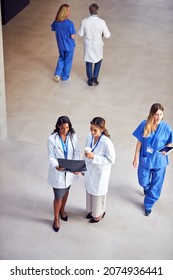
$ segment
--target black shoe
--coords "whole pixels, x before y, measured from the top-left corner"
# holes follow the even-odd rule
[[[93,80],[88,80],[87,83],[90,87],[91,86],[93,85]]]
[[[105,213],[105,211],[99,220],[95,220],[93,217],[89,222],[91,223],[95,223],[99,222],[103,217],[104,219]]]
[[[55,227],[53,223],[53,230],[56,232],[58,232],[60,228],[61,227]]]
[[[91,223],[96,223],[100,221],[101,220],[96,220],[93,218],[88,222]]]
[[[93,217],[91,213],[93,212],[91,212],[87,214],[86,219],[92,219]]]
[[[106,213],[104,212],[102,216],[103,219]]]
[[[60,212],[61,219],[64,221],[68,221],[68,217],[67,214],[64,218]]]
[[[95,78],[93,78],[93,82],[95,86],[98,86],[99,84],[98,80]]]
[[[147,216],[151,215],[152,211],[147,209],[145,209],[145,216]]]

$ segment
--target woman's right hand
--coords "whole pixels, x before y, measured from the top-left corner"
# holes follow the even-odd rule
[[[134,158],[133,163],[133,167],[136,168],[137,168],[138,164],[138,162],[137,158]]]
[[[136,146],[134,158],[133,163],[133,167],[136,168],[137,168],[139,159],[139,154],[141,147],[142,143],[139,141],[137,141]]]
[[[60,166],[56,166],[56,170],[59,171],[63,171],[64,168]]]

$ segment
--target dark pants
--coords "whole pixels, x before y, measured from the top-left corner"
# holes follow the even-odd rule
[[[92,79],[98,79],[99,74],[102,60],[100,60],[100,61],[94,64],[94,69],[92,69],[93,67],[93,63],[87,62],[86,63],[86,73],[89,81],[92,81]]]

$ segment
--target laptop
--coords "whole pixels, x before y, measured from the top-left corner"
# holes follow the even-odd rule
[[[85,161],[83,160],[72,160],[68,159],[58,158],[59,167],[60,166],[64,168],[63,172],[64,171],[75,172],[83,172],[87,170],[86,167]]]

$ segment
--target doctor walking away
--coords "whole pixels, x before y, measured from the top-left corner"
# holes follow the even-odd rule
[[[138,167],[138,179],[139,185],[143,188],[144,194],[144,203],[145,215],[148,216],[151,214],[154,203],[158,200],[161,194],[163,184],[165,176],[166,168],[168,164],[168,156],[163,152],[157,152],[164,146],[172,146],[173,140],[173,133],[172,129],[163,119],[164,113],[164,109],[162,105],[158,103],[154,103],[151,107],[147,120],[143,120],[136,129],[133,134],[137,139],[136,149],[133,161],[133,165],[135,168]]]
[[[102,61],[103,57],[103,37],[108,38],[111,36],[110,32],[104,20],[98,17],[98,13],[99,7],[96,3],[94,3],[89,6],[90,16],[82,20],[81,26],[78,32],[78,33],[81,37],[84,36],[84,59],[86,63],[86,72],[88,80],[87,82],[89,86],[95,85],[99,85],[98,78]]]
[[[85,174],[86,202],[86,208],[88,213],[86,217],[90,223],[96,223],[100,221],[105,215],[106,200],[106,196],[108,191],[108,185],[111,171],[111,167],[115,160],[115,151],[114,146],[111,140],[110,141],[110,136],[105,126],[105,120],[100,117],[95,117],[90,123],[90,132],[88,136],[86,141],[85,152],[85,158],[87,170]]]
[[[54,197],[53,208],[54,206],[54,215],[53,228],[56,233],[60,228],[60,221],[59,216],[64,221],[68,221],[68,216],[65,210],[65,208],[70,188],[71,184],[75,182],[78,178],[78,175],[68,172],[64,172],[62,167],[58,164],[58,158],[73,159],[80,159],[80,154],[79,147],[77,137],[71,123],[70,119],[66,116],[62,116],[58,118],[58,119],[53,133],[49,136],[48,141],[49,170],[48,177],[48,182],[53,189]]]
[[[73,22],[69,19],[70,13],[70,7],[68,4],[65,4],[61,5],[58,11],[55,19],[51,26],[52,31],[56,32],[55,33],[57,44],[59,51],[59,56],[57,64],[54,75],[54,78],[58,83],[60,80],[65,81],[69,79],[71,70],[74,53],[75,45],[74,37],[76,33],[76,31]]]

